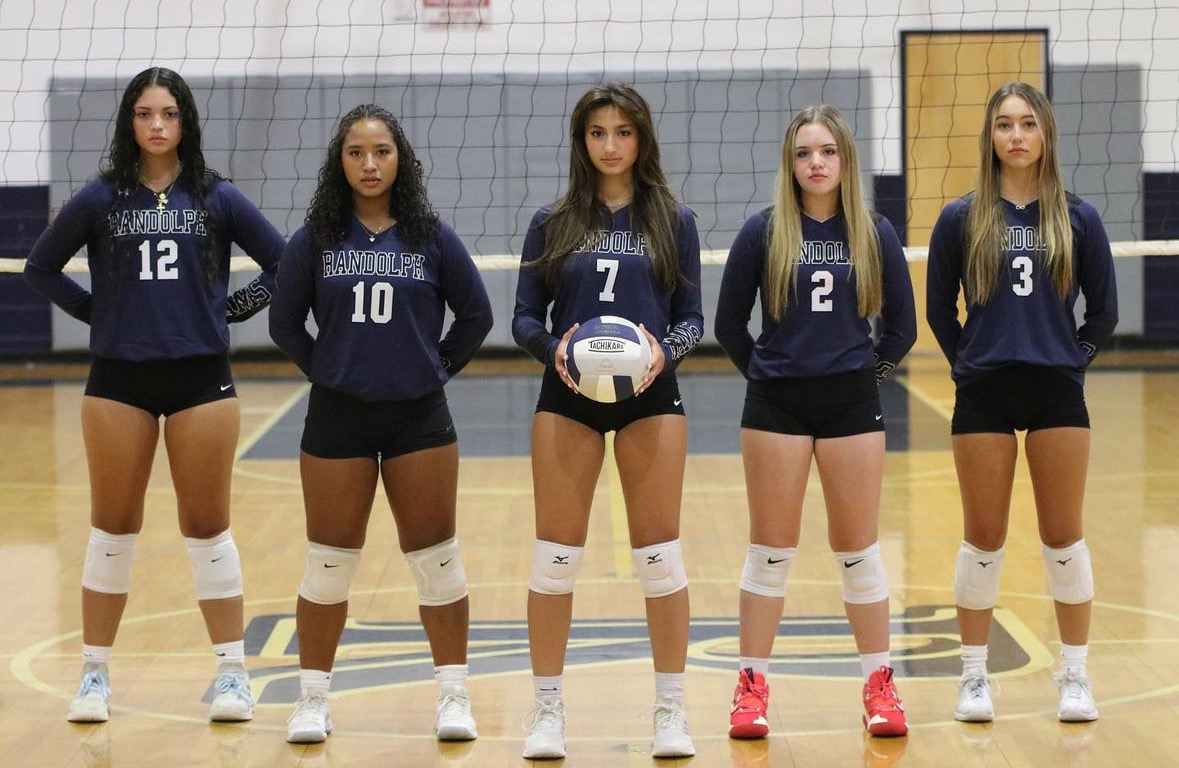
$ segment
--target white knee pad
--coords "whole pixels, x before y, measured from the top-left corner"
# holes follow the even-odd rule
[[[534,551],[529,583],[529,589],[534,592],[547,595],[572,594],[584,551],[583,547],[570,546],[537,539],[534,544]]]
[[[740,581],[741,590],[765,597],[780,598],[785,597],[788,574],[795,552],[795,548],[776,548],[758,544],[749,543],[744,566]]]
[[[964,541],[961,545],[957,555],[954,585],[955,604],[961,607],[972,610],[987,610],[996,606],[1000,585],[1000,572],[1004,558],[1004,548],[991,552],[979,549]]]
[[[670,541],[632,550],[632,561],[644,594],[648,598],[657,598],[673,594],[687,587],[688,582],[682,556],[680,539]]]
[[[458,601],[468,595],[466,576],[456,539],[452,537],[445,541],[420,550],[410,552],[405,555],[417,584],[419,606],[444,606]]]
[[[125,594],[129,592],[134,551],[137,534],[116,535],[91,527],[82,576],[82,585],[91,591],[109,594]]]
[[[1082,539],[1067,547],[1059,549],[1043,546],[1042,551],[1047,571],[1050,592],[1055,601],[1068,604],[1080,604],[1092,600],[1094,596],[1094,588],[1090,553],[1085,541]]]
[[[835,552],[834,556],[838,564],[842,581],[843,600],[850,604],[873,604],[889,598],[889,590],[878,541],[866,548],[855,552]]]
[[[195,592],[198,600],[220,599],[241,596],[244,592],[239,554],[229,529],[212,538],[206,539],[185,538],[192,567]]]
[[[338,548],[310,542],[306,558],[306,571],[298,592],[301,597],[313,603],[324,605],[333,605],[347,601],[351,582],[359,562],[361,550]]]

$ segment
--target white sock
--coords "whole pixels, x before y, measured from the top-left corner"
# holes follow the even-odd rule
[[[302,696],[307,696],[314,693],[320,693],[326,695],[330,690],[332,673],[311,669],[300,669],[300,690]]]
[[[770,660],[769,658],[761,658],[740,656],[738,670],[739,672],[745,669],[751,669],[755,672],[764,676],[768,675]]]
[[[987,672],[988,646],[986,644],[977,646],[961,645],[960,649],[963,668],[963,676],[969,677],[980,676],[986,676]]]
[[[245,658],[244,645],[244,640],[237,640],[213,645],[213,651],[219,663],[224,664],[233,664],[244,665]]]
[[[860,655],[860,661],[863,675],[865,680],[869,679],[872,674],[878,670],[881,666],[890,667],[890,651],[883,651],[883,652],[863,654]]]
[[[1071,672],[1082,676],[1086,674],[1086,665],[1088,648],[1087,644],[1075,646],[1061,643],[1061,655],[1062,671]]]
[[[109,664],[112,653],[112,646],[96,646],[83,644],[82,651],[83,660],[84,664],[98,663],[105,664]]]
[[[563,682],[562,675],[552,676],[537,676],[533,675],[534,696],[537,701],[549,699],[561,699],[563,696]]]
[[[454,664],[434,667],[434,674],[441,694],[466,692],[466,682],[468,675],[468,666],[464,664]]]
[[[683,701],[685,673],[667,673],[655,672],[656,694],[656,700],[664,700]]]

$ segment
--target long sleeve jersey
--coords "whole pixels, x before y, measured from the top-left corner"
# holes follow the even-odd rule
[[[563,258],[555,291],[549,289],[542,270],[530,265],[543,254],[549,209],[541,209],[534,215],[524,242],[512,329],[517,344],[545,365],[553,366],[560,339],[573,325],[601,315],[616,315],[642,325],[662,344],[668,372],[697,345],[704,331],[700,283],[699,239],[692,211],[679,204],[675,241],[681,279],[671,292],[658,283],[648,253],[645,235],[631,230],[629,205],[615,211],[601,229],[588,232],[583,246]]]
[[[952,369],[954,380],[966,379],[1008,364],[1018,362],[1062,368],[1081,381],[1084,369],[1111,336],[1118,319],[1116,283],[1109,241],[1096,209],[1073,195],[1068,195],[1068,209],[1073,238],[1073,288],[1062,300],[1050,275],[1041,267],[1044,249],[1039,232],[1039,202],[1020,207],[1005,200],[1001,201],[1008,224],[996,289],[984,304],[968,303],[965,325],[959,323],[958,298],[962,285],[967,248],[966,220],[972,194],[947,204],[933,229],[929,252],[927,286],[927,320]],[[1073,309],[1080,292],[1086,299],[1083,325],[1077,327]]]
[[[99,178],[90,182],[67,202],[30,251],[24,273],[29,285],[72,316],[90,325],[90,348],[97,356],[128,361],[157,360],[224,353],[229,347],[228,323],[242,320],[267,306],[285,240],[255,207],[229,180],[216,179],[207,190],[202,207],[182,180],[173,185],[161,210],[156,193],[141,185],[121,194],[111,182]],[[236,243],[264,269],[257,280],[228,296],[230,243]],[[91,276],[90,292],[62,272],[64,265],[85,245]],[[209,248],[217,265],[211,280],[206,267]]]
[[[916,341],[916,323],[912,286],[902,246],[890,222],[878,217],[876,225],[882,263],[883,306],[878,340],[874,344],[871,319],[859,316],[856,281],[842,213],[822,222],[802,215],[802,247],[797,269],[797,279],[781,318],[775,319],[768,310],[765,286],[771,208],[765,209],[749,218],[734,241],[725,267],[718,302],[715,330],[718,340],[740,372],[752,380],[831,375],[883,365],[878,370],[892,370]],[[761,334],[755,340],[748,329],[754,303],[760,294],[762,310]]]
[[[305,227],[297,231],[284,251],[270,314],[270,334],[277,344],[315,383],[367,402],[414,400],[437,391],[470,361],[493,325],[492,313],[487,293],[474,262],[453,229],[440,221],[434,235],[423,243],[407,243],[396,224],[374,238],[354,219],[343,241],[330,248],[319,247]],[[305,327],[309,312],[314,316],[319,333],[313,338]],[[455,317],[444,337],[443,328],[447,306]]]

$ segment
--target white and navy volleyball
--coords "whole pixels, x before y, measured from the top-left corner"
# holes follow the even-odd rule
[[[567,368],[582,395],[598,402],[609,403],[621,401],[633,396],[650,362],[651,352],[648,341],[638,326],[624,318],[615,316],[599,316],[583,322],[569,340]]]

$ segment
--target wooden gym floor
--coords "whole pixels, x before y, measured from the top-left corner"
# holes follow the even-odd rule
[[[575,625],[566,674],[569,767],[683,765],[743,768],[822,766],[1179,766],[1179,607],[1179,354],[1105,354],[1087,380],[1094,432],[1085,516],[1098,587],[1091,644],[1091,669],[1102,717],[1091,725],[1058,724],[1050,672],[1058,648],[1050,599],[1046,597],[1026,467],[1017,476],[1008,553],[990,656],[1002,689],[993,725],[966,725],[952,721],[958,664],[950,582],[962,524],[947,427],[953,391],[943,362],[917,354],[884,393],[889,445],[880,535],[892,588],[893,657],[912,729],[906,739],[867,739],[860,730],[859,671],[826,541],[821,493],[814,475],[772,672],[771,737],[759,742],[732,742],[725,736],[737,647],[737,585],[747,536],[743,476],[736,446],[742,382],[722,361],[694,360],[681,375],[692,437],[681,534],[691,583],[693,633],[688,672],[688,707],[698,755],[691,761],[653,761],[649,753],[653,683],[639,590],[632,575],[617,475],[603,471],[575,605]],[[0,521],[0,662],[0,764],[42,768],[316,766],[523,766],[521,721],[531,704],[524,607],[532,538],[532,508],[527,439],[539,370],[526,363],[479,363],[448,390],[463,446],[458,519],[471,592],[471,691],[481,736],[474,744],[440,745],[431,736],[434,688],[412,586],[386,506],[378,498],[337,664],[333,711],[336,730],[325,745],[293,746],[284,741],[285,721],[298,686],[293,610],[305,549],[296,451],[307,385],[285,366],[235,364],[244,419],[233,494],[233,528],[245,568],[248,664],[259,705],[252,724],[211,725],[204,719],[214,665],[194,599],[166,463],[155,466],[129,602],[112,661],[112,720],[96,727],[68,724],[64,715],[80,669],[80,568],[88,529],[88,487],[78,418],[85,366],[0,366]]]

